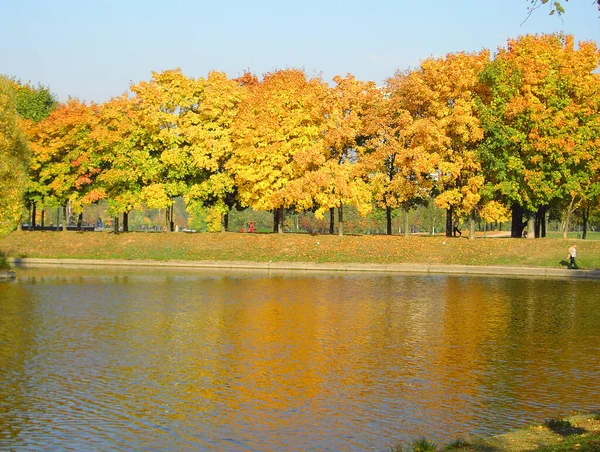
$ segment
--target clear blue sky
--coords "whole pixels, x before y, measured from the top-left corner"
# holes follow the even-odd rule
[[[212,70],[225,71],[231,78],[240,75],[247,69],[259,75],[274,70],[289,67],[302,67],[310,74],[320,74],[329,82],[334,75],[350,73],[363,80],[372,80],[379,84],[399,70],[417,66],[422,59],[458,51],[494,50],[505,45],[507,38],[529,33],[545,33],[561,31],[575,35],[576,41],[589,40],[600,42],[600,15],[591,0],[562,1],[568,9],[562,20],[556,16],[549,16],[547,7],[541,8],[526,21],[528,0],[309,0],[289,2],[285,0],[215,1],[189,0],[0,0],[2,23],[0,30],[0,73],[47,86],[64,102],[69,96],[88,101],[103,102],[126,91],[131,83],[150,79],[151,72],[180,67],[187,76],[204,77]]]

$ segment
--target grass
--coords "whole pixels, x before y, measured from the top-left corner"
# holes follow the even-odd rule
[[[599,414],[590,414],[578,415],[563,419],[547,419],[543,424],[517,430],[501,435],[490,438],[477,438],[470,440],[459,439],[446,445],[439,445],[422,437],[405,446],[397,444],[389,448],[390,452],[443,451],[472,451],[476,452],[509,451],[532,451],[551,452],[574,451],[600,452],[600,418]]]
[[[352,236],[293,234],[221,233],[135,233],[117,234],[105,232],[42,232],[16,231],[0,240],[0,251],[8,257],[68,258],[87,259],[134,259],[164,261],[168,260],[282,262],[313,262],[395,264],[403,263],[428,264],[490,265],[565,268],[568,249],[574,240],[548,239],[477,238],[471,241],[466,238],[448,238],[441,236]],[[600,269],[600,241],[588,241],[578,240],[578,264],[582,269]]]
[[[592,232],[588,231],[586,235],[586,240],[600,240],[600,232]],[[581,232],[569,232],[567,236],[569,240],[570,239],[581,239]],[[547,235],[548,238],[562,238],[562,232],[548,232]]]
[[[7,260],[6,255],[2,252],[0,252],[0,271],[7,271],[11,269],[11,267]]]

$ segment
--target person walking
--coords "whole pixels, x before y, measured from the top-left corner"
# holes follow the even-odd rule
[[[456,237],[457,233],[461,238],[462,234],[462,233],[459,228],[459,222],[456,218],[453,224],[453,236]]]
[[[579,269],[576,262],[577,252],[576,248],[576,244],[573,244],[569,249],[569,253],[568,257],[570,260],[569,269]]]

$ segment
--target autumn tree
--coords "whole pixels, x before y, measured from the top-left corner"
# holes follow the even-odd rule
[[[388,80],[377,103],[369,110],[367,122],[368,146],[370,150],[364,157],[363,164],[371,174],[371,184],[376,204],[386,212],[386,232],[391,235],[392,213],[394,209],[403,208],[405,212],[405,235],[408,235],[408,211],[413,206],[426,203],[433,189],[441,157],[441,151],[447,144],[441,129],[435,121],[439,105],[430,105],[430,89],[420,78],[422,74],[413,71],[398,73]]]
[[[69,99],[67,103],[61,105],[46,118],[28,129],[32,152],[31,169],[33,182],[29,188],[29,193],[33,200],[45,204],[62,205],[64,214],[63,229],[67,228],[66,207],[69,203],[76,213],[81,213],[86,194],[91,188],[100,169],[90,141],[90,132],[95,128],[96,120],[97,104],[87,105],[75,99]]]
[[[189,144],[186,135],[181,132],[181,119],[191,110],[197,107],[201,86],[193,79],[187,77],[178,69],[159,72],[153,72],[151,80],[133,85],[130,89],[134,94],[134,120],[137,128],[137,132],[143,141],[143,149],[148,153],[153,167],[144,166],[151,170],[143,176],[146,181],[141,191],[141,198],[147,207],[153,209],[165,209],[166,231],[174,231],[173,204],[174,198],[185,195],[190,179],[193,175],[188,161],[186,148]]]
[[[194,105],[181,112],[177,132],[182,137],[181,150],[189,170],[190,177],[185,197],[186,203],[193,210],[200,206],[209,208],[212,215],[218,228],[225,232],[228,228],[228,214],[237,202],[237,192],[233,176],[226,167],[233,151],[232,130],[231,125],[237,113],[240,102],[244,99],[247,89],[243,82],[226,78],[226,74],[219,72],[211,72],[206,79],[199,78],[196,82]]]
[[[598,76],[592,72],[598,67],[599,55],[594,43],[580,43],[576,49],[572,36],[556,35],[525,36],[508,42],[508,47],[499,49],[494,61],[482,72],[482,79],[489,88],[488,94],[483,96],[479,111],[486,137],[480,153],[483,163],[484,172],[489,180],[487,190],[494,193],[497,199],[512,208],[512,237],[520,237],[528,221],[523,221],[523,214],[528,213],[529,237],[542,236],[544,213],[552,203],[559,203],[565,206],[567,216],[579,202],[587,196],[590,182],[598,170],[597,134],[598,102]]]
[[[274,230],[283,232],[283,213],[285,208],[305,205],[304,194],[293,190],[298,186],[289,184],[305,174],[322,166],[327,159],[323,142],[323,127],[325,120],[325,105],[324,100],[327,96],[327,86],[318,78],[307,78],[303,70],[287,69],[267,74],[259,84],[249,88],[248,96],[241,102],[239,112],[233,123],[234,150],[226,168],[234,175],[241,203],[254,209],[274,211]]]
[[[108,206],[107,213],[114,217],[113,226],[116,233],[121,229],[125,232],[129,231],[129,213],[134,209],[142,209],[142,189],[157,177],[159,163],[152,147],[147,145],[152,141],[144,127],[140,123],[137,108],[136,99],[127,95],[123,95],[111,99],[100,106],[97,115],[97,125],[90,135],[91,145],[101,170],[92,189],[86,196],[86,201],[90,203],[103,199],[107,200]],[[122,224],[118,221],[122,214]]]
[[[364,171],[361,161],[364,154],[366,141],[364,119],[367,110],[379,94],[374,83],[359,81],[349,74],[345,77],[335,76],[335,83],[324,100],[326,111],[326,120],[323,124],[324,148],[325,161],[320,165],[309,169],[298,179],[291,181],[286,191],[291,194],[290,198],[300,210],[315,210],[315,216],[321,220],[325,212],[330,211],[330,233],[334,233],[334,209],[338,208],[338,235],[344,235],[344,223],[343,208],[345,204],[355,206],[360,214],[364,215],[370,211],[372,206],[372,197],[368,181],[369,174]]]
[[[20,220],[23,206],[23,197],[27,179],[26,172],[28,156],[29,152],[24,134],[21,129],[20,120],[15,105],[14,93],[8,80],[0,75],[0,236],[12,231]]]
[[[479,88],[478,75],[489,61],[489,52],[483,51],[474,54],[460,53],[450,54],[443,58],[430,58],[423,61],[419,68],[405,73],[396,74],[390,81],[399,103],[399,107],[409,112],[412,120],[407,130],[411,147],[421,153],[434,165],[430,187],[437,206],[446,210],[446,235],[451,236],[452,232],[453,216],[472,212],[481,199],[480,191],[484,181],[477,153],[477,146],[483,138],[483,131],[475,114],[474,107],[474,97]]]

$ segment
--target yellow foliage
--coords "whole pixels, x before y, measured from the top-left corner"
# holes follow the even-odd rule
[[[502,204],[496,201],[491,201],[487,203],[480,209],[479,214],[486,222],[496,222],[494,221],[502,222],[510,220],[510,212],[508,208]]]

